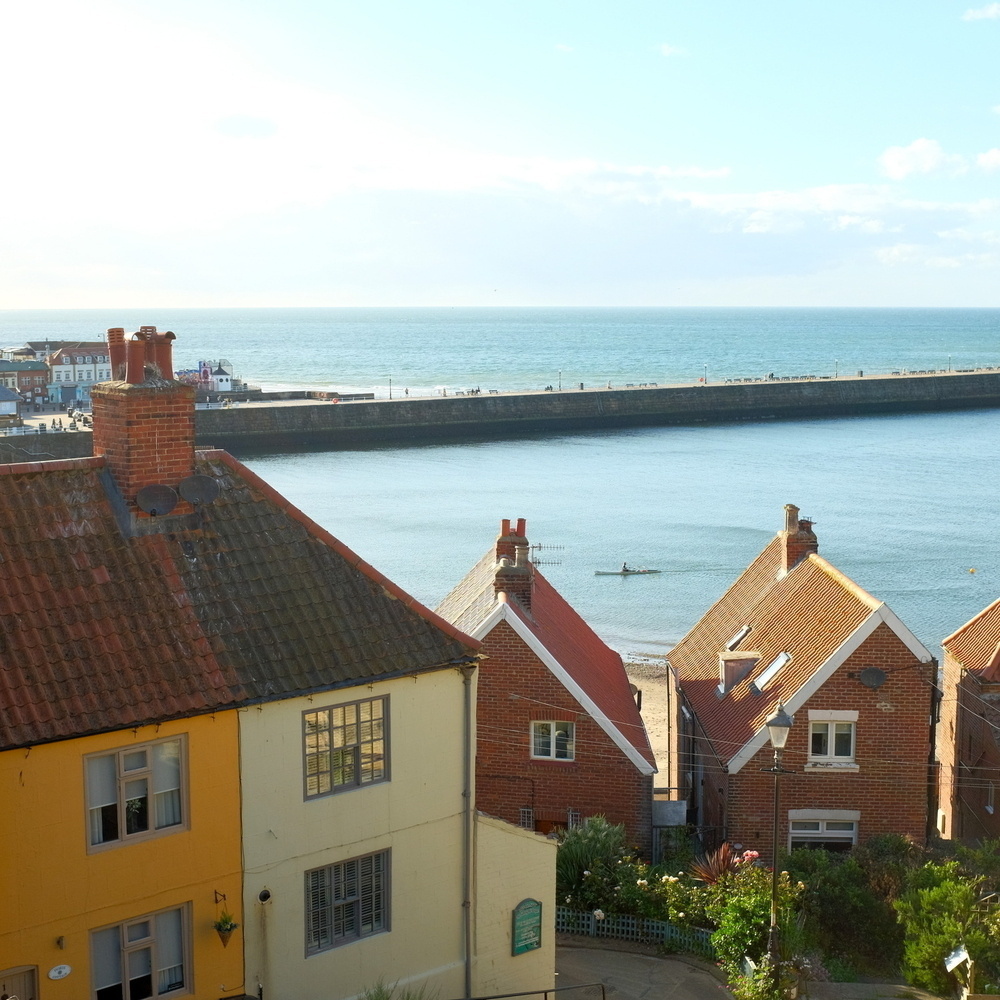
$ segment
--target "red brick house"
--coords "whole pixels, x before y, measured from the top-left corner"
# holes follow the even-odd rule
[[[943,837],[972,844],[982,840],[1000,838],[1000,603],[999,599],[943,641],[944,659],[942,682],[943,693],[937,740],[939,748],[938,832]]]
[[[481,642],[486,661],[479,670],[477,704],[477,809],[506,820],[545,833],[568,827],[592,815],[604,815],[610,822],[624,824],[631,843],[647,856],[651,847],[652,785],[656,762],[621,657],[601,640],[530,561],[524,518],[514,525],[504,519],[497,542],[436,610],[438,614]]]
[[[818,543],[810,520],[799,520],[797,507],[786,505],[785,527],[668,656],[676,687],[669,694],[675,739],[668,784],[688,790],[691,815],[708,847],[725,840],[772,855],[773,775],[761,772],[775,760],[765,723],[781,704],[794,720],[784,754],[779,817],[779,851],[807,845],[841,851],[876,834],[897,833],[924,843],[927,834],[935,701],[935,659],[886,605],[870,595],[818,555]]]

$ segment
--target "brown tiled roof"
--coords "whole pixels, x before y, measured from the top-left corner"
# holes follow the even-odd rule
[[[668,659],[710,742],[721,759],[728,760],[759,730],[781,702],[786,704],[882,604],[813,552],[781,577],[783,539],[779,535],[766,546],[759,556],[670,653]],[[735,648],[760,654],[749,674],[719,697],[719,655],[747,625],[750,630]],[[791,655],[789,660],[760,691],[754,683],[781,652]]]
[[[977,673],[984,681],[1000,682],[1000,598],[943,641],[942,645],[947,654],[971,672]]]
[[[511,596],[507,604],[522,624],[590,699],[599,711],[646,763],[655,769],[655,758],[620,655],[605,644],[596,633],[535,567],[533,573],[530,614]],[[497,606],[494,584],[497,553],[491,548],[436,609],[439,613],[465,632],[474,633]],[[489,670],[488,659],[482,668]]]
[[[195,472],[215,478],[221,488],[218,498],[189,518],[163,519],[154,534],[123,536],[108,498],[103,457],[0,467],[0,750],[149,723],[441,667],[474,659],[478,644],[411,598],[289,503],[236,460],[221,451],[200,453]]]

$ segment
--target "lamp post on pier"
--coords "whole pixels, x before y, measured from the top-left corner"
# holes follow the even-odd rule
[[[761,768],[763,772],[774,774],[772,856],[772,875],[770,920],[767,949],[768,961],[772,970],[776,970],[778,965],[778,888],[779,872],[778,868],[780,781],[781,774],[793,773],[781,767],[782,757],[794,719],[786,713],[783,705],[779,702],[774,714],[766,722],[771,745],[774,750],[774,762],[772,768]]]
[[[388,379],[389,398],[391,401],[392,397],[392,391],[391,376],[389,376]]]
[[[558,387],[561,392],[561,370],[559,370],[558,375]]]

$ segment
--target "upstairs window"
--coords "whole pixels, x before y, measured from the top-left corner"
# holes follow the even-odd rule
[[[575,760],[575,724],[570,722],[550,721],[536,721],[531,723],[531,756],[538,759]]]
[[[86,758],[86,787],[89,845],[94,847],[138,839],[181,828],[184,823],[183,766],[183,740],[170,739]]]
[[[311,798],[388,780],[388,698],[377,698],[303,713],[305,798]]]
[[[858,713],[854,711],[817,710],[809,712],[809,755],[806,768],[827,768],[856,769],[855,756],[856,728]]]

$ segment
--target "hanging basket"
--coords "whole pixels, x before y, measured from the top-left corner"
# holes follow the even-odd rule
[[[235,927],[227,929],[222,929],[216,928],[218,934],[223,947],[227,946],[230,939],[234,932]]]

